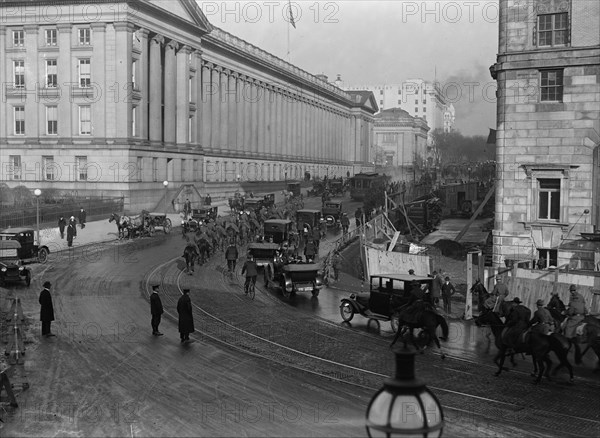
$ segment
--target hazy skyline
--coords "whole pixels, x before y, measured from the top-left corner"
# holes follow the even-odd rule
[[[197,1],[212,24],[313,74],[325,73],[332,82],[339,73],[346,85],[377,84],[397,84],[409,78],[422,78],[429,81],[437,80],[447,98],[456,108],[456,127],[465,135],[487,135],[489,128],[495,128],[496,110],[494,93],[496,85],[490,76],[488,67],[495,62],[498,43],[498,1],[349,1],[226,1]],[[296,29],[289,24],[289,8],[294,12]]]

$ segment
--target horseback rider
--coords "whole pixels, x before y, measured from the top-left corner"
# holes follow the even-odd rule
[[[495,306],[493,310],[497,313],[500,313],[502,304],[506,299],[508,297],[509,293],[508,287],[502,281],[502,279],[499,275],[496,279],[497,283],[494,288],[492,293],[497,297]]]
[[[422,314],[426,310],[435,310],[423,300],[424,296],[423,290],[421,289],[421,285],[417,280],[413,280],[405,291],[404,296],[408,301],[402,308],[399,315],[400,320],[408,325],[417,324]]]
[[[514,305],[507,316],[506,323],[502,338],[504,342],[507,346],[515,348],[519,340],[519,335],[526,331],[529,326],[531,311],[527,307],[523,305],[520,299],[517,297],[513,299]]]
[[[228,271],[231,273],[235,272],[236,264],[238,257],[238,250],[236,245],[232,242],[231,242],[225,252],[225,256],[227,263]]]
[[[566,313],[567,317],[563,324],[564,336],[572,340],[576,340],[576,330],[578,325],[582,322],[587,311],[585,304],[585,301],[582,295],[578,293],[574,284],[570,285],[570,297],[568,307]]]
[[[484,286],[481,282],[479,278],[478,278],[473,286],[471,290],[472,293],[477,295],[478,299],[478,310],[481,314],[484,310],[484,304],[489,294]]]
[[[532,331],[545,335],[551,334],[554,330],[554,319],[548,309],[544,308],[544,302],[542,299],[538,299],[536,303],[537,309],[534,313],[533,317],[530,322],[530,324],[532,327]]]
[[[564,303],[560,298],[558,292],[554,291],[550,300],[547,306],[547,308],[550,312],[555,320],[559,321],[559,322],[563,320],[566,312],[566,307]]]

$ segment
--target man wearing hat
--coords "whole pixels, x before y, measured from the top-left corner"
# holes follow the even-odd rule
[[[161,316],[164,312],[161,300],[158,293],[159,287],[158,283],[152,286],[153,291],[150,297],[151,313],[152,319],[151,317],[152,334],[155,336],[162,336],[164,333],[159,332],[158,328],[161,321]]]
[[[177,305],[177,311],[179,316],[178,327],[180,334],[181,343],[188,342],[189,340],[189,334],[195,331],[194,325],[192,309],[191,300],[189,296],[190,289],[182,289],[183,294],[179,299]]]
[[[566,313],[567,317],[564,323],[564,334],[567,338],[572,339],[576,338],[576,327],[582,322],[587,311],[584,299],[582,295],[578,293],[574,284],[570,285],[570,297]]]
[[[68,247],[72,247],[74,237],[78,236],[77,235],[76,225],[75,218],[74,216],[71,216],[67,227],[67,239]]]
[[[560,298],[558,292],[555,291],[551,293],[551,298],[547,306],[547,308],[553,317],[557,321],[563,321],[566,310],[566,306]]]
[[[444,311],[445,313],[450,314],[451,312],[451,297],[456,291],[454,285],[450,281],[449,277],[447,275],[441,288],[441,293],[443,301]]]
[[[51,332],[51,323],[54,319],[54,315],[52,297],[50,291],[52,285],[49,281],[45,281],[43,285],[43,289],[39,296],[39,303],[41,307],[40,312],[40,318],[41,324],[42,336],[47,337],[51,337],[56,335]]]
[[[534,313],[533,317],[530,322],[530,324],[532,327],[532,331],[545,335],[551,334],[554,330],[554,319],[548,309],[544,308],[544,302],[542,299],[538,299],[536,303],[537,309]]]
[[[501,312],[502,303],[506,300],[509,294],[508,288],[502,281],[502,277],[498,276],[496,279],[496,284],[491,294],[497,297],[495,306],[493,310],[497,313]]]
[[[503,332],[502,340],[507,346],[515,348],[518,345],[519,335],[528,329],[531,316],[531,311],[527,307],[523,305],[520,299],[517,297],[513,299],[514,305],[509,312],[506,319],[506,327]]]

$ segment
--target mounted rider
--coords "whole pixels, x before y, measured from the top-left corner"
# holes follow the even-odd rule
[[[531,316],[531,312],[530,309],[523,305],[520,299],[517,297],[513,299],[514,305],[507,316],[505,329],[502,334],[502,339],[505,345],[514,348],[519,344],[519,336],[525,332],[528,329]]]
[[[538,299],[536,303],[537,309],[534,313],[533,317],[530,322],[532,332],[536,332],[545,335],[549,335],[555,330],[554,323],[554,319],[552,315],[548,309],[544,308],[544,302],[542,299]]]
[[[585,301],[582,295],[578,293],[574,284],[570,285],[570,298],[567,311],[566,312],[567,317],[563,323],[564,336],[570,339],[575,339],[577,326],[581,324],[587,311],[585,304]]]
[[[558,292],[552,292],[552,296],[547,306],[547,308],[552,315],[555,320],[559,321],[563,321],[566,311],[566,307],[564,303],[560,298]]]
[[[408,300],[407,304],[401,307],[399,318],[403,323],[410,325],[418,324],[424,311],[429,310],[435,312],[435,308],[430,304],[424,301],[424,292],[421,288],[421,284],[415,280],[410,283],[408,288],[404,293],[404,298]]]

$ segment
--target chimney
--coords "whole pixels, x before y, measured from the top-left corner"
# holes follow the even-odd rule
[[[337,74],[337,77],[334,83],[339,88],[341,88],[343,84],[343,82],[340,74]]]

